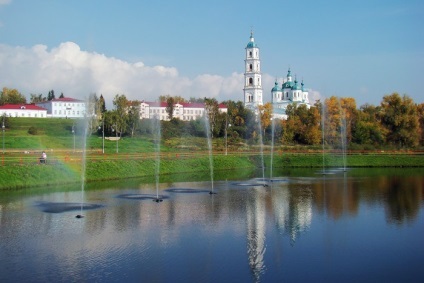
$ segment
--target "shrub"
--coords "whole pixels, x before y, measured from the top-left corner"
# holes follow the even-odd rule
[[[29,134],[33,135],[37,135],[38,133],[38,129],[36,127],[32,126],[31,126],[28,131]]]

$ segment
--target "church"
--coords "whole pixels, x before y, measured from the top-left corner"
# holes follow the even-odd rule
[[[250,39],[246,47],[245,60],[244,87],[244,103],[246,108],[257,111],[257,107],[263,104],[263,94],[262,87],[259,48],[254,39],[253,32],[251,32]],[[296,77],[293,79],[290,68],[289,69],[287,75],[280,87],[276,79],[274,86],[271,91],[271,100],[273,111],[273,118],[287,119],[286,110],[287,106],[294,103],[298,105],[305,104],[309,110],[310,106],[308,92],[303,82],[303,81],[299,84]]]

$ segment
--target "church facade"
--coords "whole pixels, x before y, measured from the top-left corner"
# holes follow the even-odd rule
[[[258,106],[263,105],[263,96],[261,70],[259,49],[258,45],[254,42],[253,32],[251,32],[250,39],[246,47],[245,60],[244,87],[244,104],[246,108],[256,111]],[[286,110],[287,106],[295,103],[298,105],[304,104],[309,109],[310,107],[308,91],[305,87],[303,81],[299,84],[296,77],[293,79],[290,68],[289,69],[287,75],[280,87],[276,79],[274,87],[271,90],[271,100],[273,111],[273,118],[287,119]]]

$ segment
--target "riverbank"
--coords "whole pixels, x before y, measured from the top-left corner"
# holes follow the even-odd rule
[[[63,160],[58,159],[45,165],[34,163],[28,163],[0,166],[0,190],[18,189],[35,186],[61,185],[82,182],[82,162],[78,160],[69,160],[65,158]],[[150,177],[153,183],[156,167],[156,162],[154,157],[137,158],[123,155],[119,158],[115,155],[101,158],[88,158],[86,164],[85,182],[89,182],[144,177]],[[369,153],[367,154],[351,154],[346,157],[346,167],[424,167],[424,154],[397,154]],[[333,154],[322,155],[315,153],[285,153],[273,155],[273,168],[313,168],[332,167],[340,167],[344,165],[342,156]],[[210,174],[209,157],[205,155],[195,156],[175,154],[161,157],[160,168],[160,175],[187,173]],[[226,170],[233,174],[244,171],[253,171],[261,166],[261,157],[253,154],[235,154],[223,155],[214,155],[213,161],[214,171]],[[267,171],[270,167],[270,155],[265,155],[264,160]]]

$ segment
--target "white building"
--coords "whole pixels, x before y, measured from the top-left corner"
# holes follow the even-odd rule
[[[178,103],[174,104],[173,117],[185,121],[195,120],[205,115],[205,103],[183,103]],[[167,104],[166,102],[142,102],[140,105],[140,119],[147,119],[155,117],[157,115],[159,116],[160,120],[169,121],[169,116],[166,110]],[[227,107],[223,104],[219,104],[219,111],[222,113],[227,113]]]
[[[254,40],[253,32],[251,32],[250,40],[246,47],[245,60],[244,87],[244,104],[246,108],[257,111],[257,107],[263,104],[263,95],[261,79],[261,70],[259,48]],[[298,105],[304,104],[310,109],[308,94],[303,82],[299,85],[296,78],[293,80],[290,69],[289,68],[286,80],[285,80],[280,88],[277,81],[271,91],[271,102],[273,106],[273,118],[287,119],[286,111],[287,105],[295,103]]]
[[[290,69],[289,68],[286,80],[283,83],[281,87],[278,86],[278,82],[276,81],[274,86],[271,91],[272,102],[273,108],[273,117],[283,119],[287,119],[286,110],[287,106],[291,104],[304,105],[309,109],[311,105],[310,105],[309,101],[308,92],[304,85],[303,80],[299,86],[298,82],[296,78],[293,80]]]
[[[258,105],[263,105],[263,96],[261,77],[261,72],[260,59],[259,48],[255,42],[253,36],[253,32],[251,32],[250,40],[245,49],[246,50],[245,57],[245,62],[244,85],[244,99],[245,107],[249,109],[257,109]]]
[[[46,118],[47,116],[47,109],[41,107],[33,104],[7,104],[0,106],[0,116],[4,115],[8,117],[17,117],[38,118]]]
[[[84,101],[66,97],[62,98],[54,99],[53,100],[41,102],[36,103],[36,105],[47,109],[47,113],[50,117],[61,118],[84,118],[86,111],[86,104]]]

